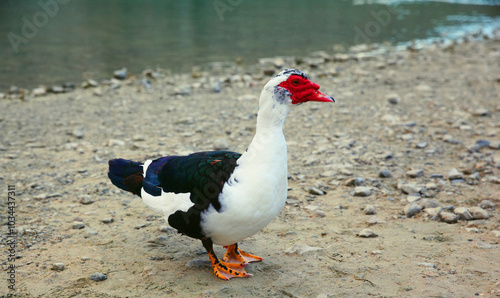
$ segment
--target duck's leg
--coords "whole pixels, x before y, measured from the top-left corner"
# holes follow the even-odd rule
[[[244,266],[249,263],[254,262],[259,262],[263,260],[263,258],[244,252],[238,248],[238,244],[236,242],[235,244],[225,247],[227,250],[223,258],[223,261],[230,263],[239,263],[243,265]]]
[[[236,277],[248,277],[253,275],[248,273],[244,270],[245,264],[237,263],[229,263],[219,260],[215,253],[213,249],[213,243],[210,238],[202,240],[203,245],[207,251],[214,271],[215,275],[221,279],[226,280]]]

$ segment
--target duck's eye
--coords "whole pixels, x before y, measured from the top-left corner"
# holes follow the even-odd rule
[[[292,81],[292,85],[297,86],[299,85],[299,80],[295,79],[293,80]]]

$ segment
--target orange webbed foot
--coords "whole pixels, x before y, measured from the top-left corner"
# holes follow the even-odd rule
[[[244,252],[243,251],[239,249],[237,244],[232,244],[234,245],[226,246],[227,250],[223,258],[223,261],[230,263],[238,263],[242,265],[243,267],[252,262],[259,262],[263,260],[263,258]]]
[[[244,263],[233,263],[224,261],[220,261],[213,250],[213,242],[209,239],[202,240],[204,245],[207,250],[215,275],[219,278],[224,280],[228,280],[235,277],[249,277],[254,275],[246,272],[244,268],[246,264]]]

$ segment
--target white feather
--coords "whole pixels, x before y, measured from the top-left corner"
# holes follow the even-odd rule
[[[167,222],[169,216],[178,210],[187,211],[190,207],[194,205],[190,200],[190,193],[183,193],[177,194],[171,193],[167,193],[162,190],[160,196],[155,196],[151,195],[143,189],[141,191],[141,196],[143,201],[149,208],[155,212],[162,214]],[[145,177],[148,168],[152,161],[153,160],[147,160],[143,166],[143,174]]]

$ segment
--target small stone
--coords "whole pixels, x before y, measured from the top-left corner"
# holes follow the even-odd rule
[[[105,218],[101,219],[101,222],[107,224],[115,222],[113,221],[115,220],[111,217],[107,217],[109,218]]]
[[[79,221],[74,221],[76,222],[73,222],[72,228],[75,229],[82,229],[86,226],[85,225],[84,223]]]
[[[454,209],[454,213],[457,215],[458,215],[460,220],[470,220],[474,218],[467,208],[463,207],[458,207]]]
[[[363,211],[366,215],[372,215],[376,214],[376,211],[374,206],[368,204],[364,206]]]
[[[85,228],[85,231],[90,235],[97,235],[98,233],[99,232],[95,229],[91,228]]]
[[[319,247],[313,247],[308,245],[300,244],[296,244],[291,247],[285,250],[285,254],[295,254],[302,255],[323,250],[323,248]]]
[[[354,178],[354,185],[356,186],[360,186],[365,185],[365,179],[361,177],[358,177]]]
[[[359,237],[364,238],[373,238],[378,237],[378,234],[372,230],[370,229],[363,229],[357,234],[355,234]]]
[[[425,267],[431,269],[437,269],[437,265],[436,265],[432,263],[422,262],[423,263],[418,263],[418,266],[423,267]]]
[[[313,214],[314,218],[315,217],[323,218],[327,216],[326,215],[324,211],[320,210],[315,210]]]
[[[474,220],[475,219],[488,219],[489,217],[489,215],[487,211],[479,207],[471,207],[467,209],[471,214]]]
[[[312,187],[308,189],[308,192],[313,195],[325,195],[325,192],[315,187]]]
[[[61,93],[65,92],[64,88],[61,86],[59,85],[55,85],[51,87],[50,90],[53,93]]]
[[[116,69],[113,73],[113,76],[115,79],[122,80],[126,79],[127,73],[127,68],[124,67],[124,68],[117,70]]]
[[[85,81],[82,84],[82,86],[83,88],[98,87],[98,82],[92,79],[89,79]]]
[[[423,149],[427,147],[428,145],[428,143],[426,142],[420,142],[416,144],[416,148],[421,149]]]
[[[125,145],[125,142],[121,140],[115,139],[109,139],[107,142],[107,146],[112,147],[116,146],[120,146],[120,147]]]
[[[17,86],[10,86],[8,93],[9,94],[18,94],[20,90]]]
[[[417,214],[422,211],[423,207],[417,203],[416,202],[412,202],[412,203],[406,205],[403,210],[404,214],[408,217],[411,217]]]
[[[442,211],[439,215],[441,220],[447,223],[455,223],[458,221],[459,217],[458,215],[447,211]]]
[[[399,104],[400,100],[400,99],[399,95],[395,93],[390,93],[392,94],[387,94],[386,96],[386,100],[391,104],[395,105]]]
[[[213,146],[214,150],[226,150],[230,147],[225,139],[216,139]]]
[[[480,108],[473,111],[472,114],[477,117],[486,117],[491,115],[490,111],[488,109],[484,108]]]
[[[392,173],[388,170],[386,169],[382,170],[381,170],[378,175],[381,178],[388,178],[392,177]]]
[[[90,195],[82,195],[78,196],[80,197],[80,203],[84,205],[88,205],[93,203],[94,201]]]
[[[496,204],[489,200],[483,200],[479,203],[478,207],[482,208],[483,209],[487,209],[494,210],[496,206],[494,205]]]
[[[406,172],[406,175],[411,178],[415,178],[420,177],[424,175],[424,170],[420,169],[415,169],[417,170],[411,170]]]
[[[435,199],[429,199],[425,198],[418,201],[419,206],[420,205],[424,208],[436,208],[441,206],[439,202]]]
[[[46,95],[47,91],[48,90],[44,87],[39,87],[34,89],[33,88],[32,94],[33,92],[33,95],[37,97],[40,96]]]
[[[106,275],[102,273],[97,272],[95,273],[91,275],[90,274],[90,279],[94,281],[98,281],[97,282],[106,280],[107,278],[107,276]]]
[[[76,128],[72,131],[72,135],[78,139],[82,139],[84,136],[83,129],[81,128]]]
[[[433,208],[425,208],[424,211],[431,219],[436,220],[438,219],[439,214],[442,210],[442,208],[440,207],[437,207]]]
[[[51,268],[51,270],[58,271],[63,271],[65,268],[65,264],[63,263],[54,263]]]
[[[448,174],[448,179],[451,180],[456,180],[463,179],[464,177],[463,173],[459,172],[456,168],[453,168]]]
[[[366,197],[371,195],[371,191],[372,191],[371,187],[365,187],[359,186],[354,189],[353,195],[359,197]]]
[[[480,242],[476,242],[476,247],[480,248],[481,249],[491,249],[493,246],[490,244],[485,242],[479,241]]]
[[[422,189],[422,187],[418,185],[409,183],[411,184],[403,184],[399,185],[399,187],[402,191],[403,193],[408,194],[419,194]]]
[[[424,84],[420,84],[415,87],[415,91],[425,93],[425,92],[429,92],[433,90],[432,89],[429,85]]]

